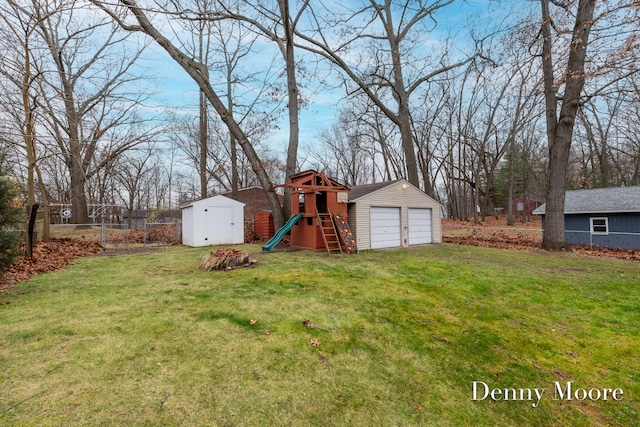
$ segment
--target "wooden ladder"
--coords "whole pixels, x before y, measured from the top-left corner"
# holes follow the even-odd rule
[[[332,218],[330,213],[324,213],[322,214],[318,213],[318,218],[323,238],[327,252],[330,253],[336,252],[343,253],[338,234],[336,229]]]

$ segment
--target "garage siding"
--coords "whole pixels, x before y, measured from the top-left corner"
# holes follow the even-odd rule
[[[431,237],[432,243],[441,243],[441,222],[440,217],[441,205],[435,200],[405,181],[401,180],[381,189],[360,197],[352,202],[349,207],[349,224],[355,237],[358,248],[362,250],[371,249],[371,207],[391,207],[400,208],[401,228],[401,246],[409,246],[408,225],[408,208],[431,208]],[[404,184],[408,188],[403,188]]]

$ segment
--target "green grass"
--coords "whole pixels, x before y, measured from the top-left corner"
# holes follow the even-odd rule
[[[385,426],[536,425],[640,425],[640,265],[634,262],[536,251],[510,251],[445,244],[419,250],[364,253],[340,256],[306,252],[277,252],[258,257],[258,267],[227,272],[207,272],[196,269],[201,257],[212,249],[174,247],[151,253],[114,257],[83,258],[59,272],[42,274],[0,296],[0,425],[272,426],[349,425]],[[526,401],[472,401],[471,381],[483,381],[493,388],[546,388],[541,404],[535,408]],[[622,388],[623,401],[554,401],[553,382],[573,382],[574,388]],[[304,328],[301,322],[308,318],[323,328],[340,332]],[[310,346],[309,340],[319,339],[321,346]],[[251,252],[259,252],[259,246],[245,246]]]

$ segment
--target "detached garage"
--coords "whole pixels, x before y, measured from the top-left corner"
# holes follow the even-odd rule
[[[224,196],[218,195],[181,206],[183,230],[183,244],[194,247],[230,244],[240,244],[244,242],[244,204]]]
[[[359,250],[401,247],[415,245],[441,242],[441,204],[405,180],[398,180],[352,187],[349,192],[348,221]]]

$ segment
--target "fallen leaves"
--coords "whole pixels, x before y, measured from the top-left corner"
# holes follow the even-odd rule
[[[316,327],[315,323],[310,320],[306,319],[302,321],[302,324],[307,328],[311,329],[315,329]]]
[[[259,321],[256,319],[251,319],[250,321],[250,325],[254,325]]]
[[[319,339],[313,338],[315,339],[309,339],[311,340],[309,342],[311,346],[320,346],[321,343]]]
[[[449,339],[446,337],[439,337],[435,335],[433,335],[434,340],[439,341],[445,342],[449,342]]]
[[[0,289],[5,289],[40,273],[59,270],[71,263],[77,258],[104,252],[104,248],[96,241],[87,241],[76,239],[65,238],[63,239],[53,239],[48,242],[43,242],[36,244],[33,250],[33,259],[28,259],[23,257],[14,262],[5,274],[0,279]]]
[[[335,329],[333,330],[320,327],[316,326],[316,324],[310,320],[306,319],[302,321],[302,323],[306,328],[313,329],[319,329],[328,332],[343,332],[343,330],[341,329]]]
[[[509,229],[504,220],[496,221],[487,219],[487,223],[479,224],[474,224],[470,221],[442,220],[442,224],[445,231],[442,238],[443,242],[483,247],[489,247],[502,249],[523,250],[540,249],[542,242],[541,226],[539,220],[532,222],[538,227],[530,229],[526,226],[526,239],[524,229],[516,227]],[[581,246],[571,245],[573,251],[582,254],[601,257],[607,257],[630,260],[640,261],[640,251],[614,248]],[[459,236],[448,235],[449,230],[456,232],[461,229],[473,235]]]
[[[130,244],[134,243],[141,244],[145,243],[164,244],[180,244],[176,237],[177,235],[176,224],[164,224],[166,225],[154,226],[150,226],[146,228],[146,233],[144,229],[135,229],[129,230],[128,234],[117,234],[108,237],[108,244]]]

